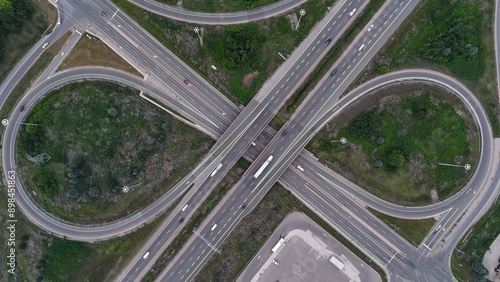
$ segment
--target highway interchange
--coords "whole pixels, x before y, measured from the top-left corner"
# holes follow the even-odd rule
[[[95,68],[67,71],[53,75],[30,90],[21,103],[30,108],[45,94],[58,85],[88,78],[96,79],[100,77],[132,86],[156,97],[194,123],[196,127],[219,140],[199,166],[166,195],[144,210],[123,221],[97,227],[79,226],[62,223],[35,207],[23,189],[18,189],[18,199],[23,210],[31,220],[54,233],[76,239],[90,241],[118,236],[134,230],[153,217],[194,184],[179,206],[190,203],[189,210],[170,215],[151,244],[142,249],[153,252],[147,261],[141,260],[143,253],[137,253],[122,280],[139,279],[182,225],[178,221],[178,215],[188,216],[208,192],[241,155],[256,161],[232,191],[197,230],[214,246],[219,246],[227,235],[264,195],[275,181],[281,182],[337,229],[367,253],[375,256],[390,275],[390,279],[421,277],[435,281],[451,280],[451,273],[446,258],[475,217],[465,217],[455,230],[460,229],[442,245],[441,239],[460,218],[473,198],[481,202],[480,207],[491,199],[485,195],[496,195],[499,179],[489,177],[496,169],[493,165],[493,138],[488,121],[480,105],[469,90],[454,80],[441,74],[421,71],[395,73],[364,84],[341,100],[337,101],[347,87],[410,12],[418,1],[389,1],[370,23],[376,23],[372,32],[362,32],[332,68],[339,71],[334,78],[325,77],[288,123],[277,133],[265,127],[272,116],[304,78],[308,72],[327,50],[324,42],[330,32],[337,35],[348,23],[347,8],[360,7],[365,1],[342,1],[330,12],[332,16],[329,22],[326,16],[322,30],[309,36],[276,73],[278,78],[271,78],[254,100],[241,112],[219,93],[126,16],[118,12],[110,20],[99,15],[100,10],[107,10],[110,17],[117,8],[103,0],[92,4],[75,1],[73,10],[84,11],[88,18],[80,20],[74,26],[88,29],[113,47],[150,79],[142,80],[115,71]],[[414,79],[441,85],[456,92],[471,110],[480,128],[482,147],[481,161],[476,166],[475,178],[459,194],[441,203],[429,207],[409,208],[392,205],[375,198],[322,166],[303,149],[308,140],[330,119],[350,103],[371,89],[385,83]],[[403,217],[420,218],[441,214],[438,233],[431,233],[419,248],[414,248],[364,209],[365,204],[387,213]],[[180,252],[176,263],[168,266],[162,277],[167,280],[182,281],[192,279],[214,251],[204,241],[193,236],[184,248],[190,250]],[[7,126],[4,137],[3,156],[4,168],[15,169],[14,154],[15,139],[6,136],[16,136],[18,126]],[[251,177],[255,171],[271,153],[276,158],[258,181]],[[216,178],[211,179],[207,176],[219,162],[226,163],[225,171],[221,171]],[[14,125],[21,121],[26,113],[15,111],[9,120]],[[182,82],[183,77],[189,77],[194,87],[187,88]],[[303,174],[293,167],[299,164],[307,170]],[[1,98],[3,103],[8,91],[3,88]],[[215,221],[219,225],[213,233],[210,229]],[[59,1],[60,10],[68,4]],[[250,146],[254,139],[258,139],[257,146]],[[360,44],[365,44],[366,48],[359,51]],[[479,193],[469,193],[472,188]],[[440,241],[441,247],[434,249]],[[63,16],[63,26],[67,22]]]

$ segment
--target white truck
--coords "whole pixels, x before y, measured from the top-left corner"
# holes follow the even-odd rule
[[[255,176],[253,176],[256,180],[264,170],[269,164],[272,161],[273,157],[271,154],[259,169],[254,175]]]
[[[222,169],[223,163],[219,163],[215,169],[211,174],[210,177],[216,176],[215,175],[219,170],[221,167]]]

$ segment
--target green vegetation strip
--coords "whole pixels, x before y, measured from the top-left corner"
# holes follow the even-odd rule
[[[378,261],[380,265],[384,265],[384,262],[369,250],[365,248],[363,248],[365,252],[369,254],[373,259],[373,260]]]
[[[308,14],[301,19],[300,29],[295,30],[295,24],[290,21],[290,15],[277,17],[247,24],[227,26],[202,26],[204,46],[200,46],[199,39],[193,31],[194,25],[169,20],[148,12],[143,11],[123,0],[114,0],[123,10],[144,27],[155,37],[178,56],[186,62],[191,68],[200,70],[207,80],[211,81],[234,101],[245,105],[251,100],[269,76],[284,62],[277,52],[286,55],[290,54],[303,40],[315,24],[322,19],[335,0],[311,0],[291,12],[298,16],[298,9],[305,9]],[[212,64],[218,67],[216,71],[211,68]]]
[[[415,246],[418,246],[428,233],[434,225],[436,223],[435,219],[431,218],[419,220],[414,220],[397,218],[386,215],[370,208],[368,210],[403,237]]]
[[[118,238],[92,243],[93,244],[68,240],[48,234],[27,220],[20,212],[16,213],[16,257],[18,265],[13,276],[6,271],[0,272],[0,281],[114,281],[116,277],[129,260],[137,253],[148,238],[148,236],[168,215],[172,207],[157,219],[134,232]],[[7,215],[7,201],[0,201],[1,218]],[[7,243],[8,232],[0,232],[0,239]],[[3,248],[1,252],[2,257],[7,257],[7,249]]]
[[[474,264],[482,264],[483,257],[488,250],[493,242],[500,233],[500,201],[497,197],[497,200],[487,213],[480,219],[462,239],[458,244],[452,255],[451,268],[454,276],[460,281],[485,281],[480,278],[485,276],[477,273],[482,268],[480,267],[473,268]]]

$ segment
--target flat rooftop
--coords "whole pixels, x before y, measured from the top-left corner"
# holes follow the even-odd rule
[[[330,257],[321,254],[304,240],[298,236],[293,236],[281,247],[274,259],[280,264],[277,265],[271,262],[260,276],[258,281],[286,281],[292,282],[315,281],[326,281],[349,282],[350,278],[342,271],[329,261]]]

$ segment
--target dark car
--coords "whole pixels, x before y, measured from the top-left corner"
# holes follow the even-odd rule
[[[21,112],[25,109],[25,105],[21,106],[20,110]]]
[[[332,38],[328,38],[325,43],[326,45],[327,43],[327,45],[331,43],[332,40],[330,39]]]
[[[499,272],[500,270],[500,263],[499,265],[497,265],[496,269],[495,267],[495,272]]]
[[[335,69],[331,72],[330,77],[336,76],[334,75],[337,73],[337,69]]]
[[[191,82],[189,80],[185,79],[184,82],[187,86],[191,86]]]
[[[107,16],[107,13],[104,11],[102,11],[101,14],[103,16]]]

